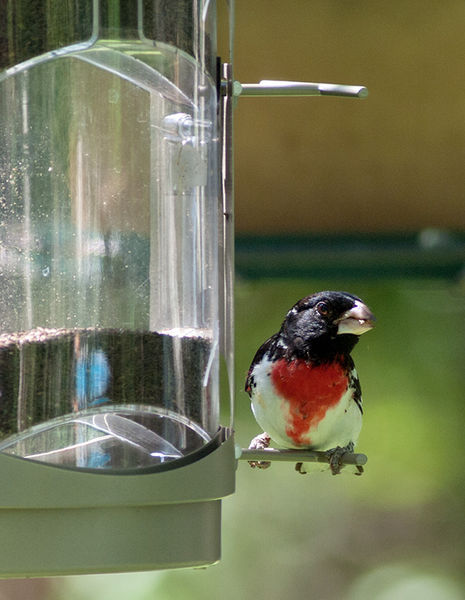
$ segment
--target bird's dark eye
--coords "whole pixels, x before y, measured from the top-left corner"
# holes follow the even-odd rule
[[[323,302],[319,302],[316,306],[316,308],[320,315],[325,316],[327,316],[330,312],[330,308],[328,304],[326,302],[322,301]]]

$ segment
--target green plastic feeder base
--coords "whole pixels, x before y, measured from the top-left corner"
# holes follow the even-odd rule
[[[120,508],[19,510],[0,510],[0,529],[3,541],[9,540],[7,545],[2,544],[0,577],[29,577],[150,570],[211,565],[220,560],[221,500],[207,502],[141,507]]]
[[[224,442],[204,457],[187,465],[162,472],[137,475],[115,475],[72,471],[0,454],[0,476],[3,483],[0,492],[0,577],[33,577],[149,570],[206,566],[219,561],[221,553],[221,498],[234,492],[235,465],[233,436],[222,430]]]

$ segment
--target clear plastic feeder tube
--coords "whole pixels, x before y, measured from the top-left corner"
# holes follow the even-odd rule
[[[129,469],[158,466],[187,456],[209,443],[219,428],[220,291],[223,274],[219,272],[220,217],[215,26],[215,2],[207,0],[98,0],[58,4],[53,13],[40,2],[41,17],[29,23],[32,45],[17,43],[21,29],[21,0],[2,16],[7,33],[0,74],[0,451],[53,464],[90,469]]]

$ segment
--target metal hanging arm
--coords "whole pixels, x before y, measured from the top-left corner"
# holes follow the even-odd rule
[[[364,98],[368,96],[368,89],[363,86],[336,84],[273,80],[263,80],[258,83],[249,84],[245,84],[235,81],[233,85],[233,93],[234,97],[245,96],[255,96],[259,97],[274,96],[278,97],[297,96],[332,96],[345,97]]]

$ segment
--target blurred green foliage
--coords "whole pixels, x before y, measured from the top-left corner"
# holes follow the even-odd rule
[[[416,280],[372,282],[273,279],[268,281],[242,281],[237,284],[236,313],[236,440],[244,447],[258,431],[242,383],[257,346],[277,330],[288,308],[299,298],[321,289],[344,289],[360,295],[378,316],[377,328],[362,338],[354,353],[364,395],[365,415],[358,450],[369,455],[364,477],[318,473],[302,476],[295,472],[292,464],[276,464],[264,472],[251,470],[245,462],[238,465],[236,494],[224,501],[223,532],[223,557],[220,564],[206,570],[78,577],[53,581],[50,600],[124,599],[204,600],[209,598],[271,600],[294,597],[322,600],[458,600],[464,595],[465,531],[463,513],[465,477],[461,461],[464,454],[465,316],[464,290],[455,282]]]

